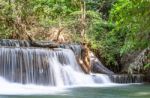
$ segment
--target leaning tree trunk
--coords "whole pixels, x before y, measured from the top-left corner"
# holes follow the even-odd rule
[[[81,13],[82,13],[81,16],[81,28],[82,26],[81,31],[81,37],[84,38],[85,34],[85,26],[86,12],[86,5],[85,1],[84,1],[80,3]]]

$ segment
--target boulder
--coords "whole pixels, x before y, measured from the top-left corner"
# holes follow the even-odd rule
[[[123,59],[126,59],[126,62],[123,63],[127,63],[122,65],[124,65],[122,70],[122,74],[123,73],[135,74],[144,73],[144,65],[150,63],[150,58],[147,56],[150,55],[150,48],[147,48],[143,50],[144,51],[134,53],[129,55],[130,56],[127,56]]]

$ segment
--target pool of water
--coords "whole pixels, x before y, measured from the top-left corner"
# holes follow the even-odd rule
[[[77,87],[67,88],[63,90],[60,91],[62,92],[53,93],[42,94],[42,93],[37,94],[25,95],[0,95],[0,98],[150,98],[150,85],[146,84],[133,84],[131,85],[114,86],[108,87],[96,87],[98,86],[92,87]],[[53,90],[51,91],[53,92]],[[50,90],[49,92],[51,92]]]

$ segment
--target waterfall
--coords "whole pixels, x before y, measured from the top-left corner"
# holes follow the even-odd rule
[[[13,83],[29,84],[44,85],[54,86],[59,87],[57,86],[84,85],[95,84],[98,80],[99,82],[100,83],[109,82],[111,83],[107,75],[102,75],[104,74],[98,75],[88,75],[84,73],[80,67],[80,66],[76,60],[76,58],[81,56],[81,46],[76,44],[64,45],[66,44],[58,46],[61,48],[50,49],[35,47],[33,48],[31,43],[29,41],[21,40],[17,40],[1,39],[0,42],[0,76]]]
[[[84,74],[81,69],[77,62],[73,52],[69,49],[61,49],[61,48],[50,50],[51,49],[33,48],[13,48],[4,47],[0,48],[0,63],[1,61],[0,70],[0,75],[10,81],[13,82],[25,84],[33,84],[44,85],[57,86],[76,85],[87,84],[94,83],[93,78],[89,75]]]
[[[0,46],[8,46],[21,47],[30,47],[30,43],[28,41],[24,40],[14,40],[4,39],[0,39]]]
[[[62,45],[64,44],[60,45],[61,48],[70,49],[74,52],[75,56],[80,57],[81,57],[81,45],[73,44]]]
[[[32,48],[31,44],[27,41],[12,40],[2,39],[4,40],[0,40],[0,63],[0,76],[13,83],[30,84],[42,85],[46,85],[58,87],[62,86],[81,85],[91,85],[97,83],[111,83],[111,82],[108,76],[103,74],[97,75],[90,75],[84,74],[84,73],[80,67],[80,66],[76,60],[76,57],[80,57],[81,55],[81,46],[72,44],[73,45],[60,45],[60,48],[51,49],[43,48]]]
[[[4,78],[5,80],[10,82],[13,83],[28,84],[41,85],[47,85],[57,87],[59,87],[77,85],[85,85],[102,84],[113,83],[111,82],[118,83],[136,83],[143,82],[143,77],[138,75],[131,76],[125,75],[116,75],[102,64],[92,52],[90,53],[90,57],[92,68],[92,72],[97,72],[103,74],[95,74],[91,73],[90,75],[85,74],[80,67],[80,66],[76,60],[76,58],[81,57],[81,45],[73,44],[62,44],[59,46],[60,48],[49,49],[47,48],[32,47],[32,45],[29,41],[21,40],[17,40],[1,39],[0,42],[0,78]]]

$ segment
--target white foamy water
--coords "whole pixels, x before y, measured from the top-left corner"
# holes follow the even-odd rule
[[[102,84],[83,84],[68,86],[60,87],[44,86],[35,85],[31,84],[25,85],[17,83],[11,83],[5,80],[4,78],[0,77],[0,95],[54,95],[67,92],[70,90],[68,88],[84,87],[105,87],[120,86],[117,84],[110,83]]]
[[[42,86],[30,84],[25,85],[17,83],[12,83],[5,80],[4,78],[0,77],[0,95],[50,95],[66,92],[68,91],[67,88],[75,87],[88,86],[90,85],[84,85],[84,84],[76,86],[57,87],[47,86]],[[92,84],[91,85],[92,87]]]
[[[56,87],[42,86],[30,84],[26,85],[21,84],[17,83],[11,83],[0,77],[0,95],[36,95],[34,94],[39,95],[47,94],[45,95],[49,94],[47,95],[52,94],[57,94],[62,92],[66,92],[67,90],[64,88],[58,87],[60,88]]]
[[[103,87],[101,88],[106,87],[112,87],[123,86],[134,85],[132,84],[124,84],[108,83],[101,83],[97,84],[99,83],[92,84],[88,83],[90,84],[83,84],[75,85],[60,87],[44,86],[35,85],[31,84],[25,85],[17,83],[11,83],[5,80],[4,78],[0,77],[0,95],[52,95],[63,94],[71,91],[68,90],[71,88],[87,87],[96,88]]]

